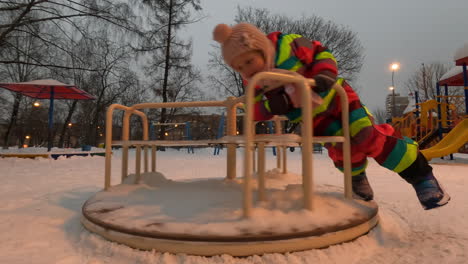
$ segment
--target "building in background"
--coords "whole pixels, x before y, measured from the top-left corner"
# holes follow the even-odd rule
[[[409,97],[407,96],[400,96],[400,94],[399,93],[395,93],[395,111],[394,116],[397,117],[402,116],[405,110],[409,103]],[[386,116],[387,120],[391,120],[393,111],[393,98],[392,94],[388,94],[386,97]]]

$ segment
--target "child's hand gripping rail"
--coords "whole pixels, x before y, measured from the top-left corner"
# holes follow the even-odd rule
[[[284,80],[270,79],[263,79],[259,81],[259,86],[262,87],[262,95],[268,92],[281,87],[284,87],[284,90],[288,95],[294,108],[301,108],[301,94],[299,91],[299,87],[293,83]],[[303,76],[295,72],[290,71],[281,69],[275,69],[277,68],[271,70],[272,73],[278,73],[287,75],[299,78],[304,78]],[[311,91],[312,107],[315,107],[323,103],[323,99],[317,94],[312,90]]]

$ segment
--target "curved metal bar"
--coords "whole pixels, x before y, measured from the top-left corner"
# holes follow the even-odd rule
[[[110,187],[111,183],[111,163],[112,141],[112,135],[113,113],[116,108],[117,109],[124,110],[126,115],[130,116],[131,113],[139,115],[142,119],[143,127],[143,134],[144,138],[148,139],[148,128],[147,119],[146,115],[142,112],[119,104],[111,104],[107,110],[106,115],[106,132],[105,147],[106,151],[105,160],[105,170],[104,189],[106,190]],[[128,141],[128,130],[126,136]],[[127,124],[127,131],[128,129],[128,122]],[[125,131],[122,132],[125,134]],[[121,161],[124,163],[124,160]],[[125,127],[125,120],[124,125]]]

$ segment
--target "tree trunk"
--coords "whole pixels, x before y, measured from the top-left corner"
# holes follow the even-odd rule
[[[72,116],[76,108],[76,107],[78,100],[74,100],[66,118],[63,124],[62,129],[60,135],[58,146],[59,148],[63,148],[64,141],[65,135],[67,131],[67,128],[70,129],[72,128],[68,128],[68,123],[70,123],[71,119]]]
[[[169,73],[170,63],[170,50],[172,34],[172,29],[173,1],[171,0],[169,2],[169,7],[168,30],[166,39],[165,66],[162,91],[163,102],[167,102],[168,101],[167,94],[167,89]],[[166,108],[162,108],[161,111],[160,119],[159,123],[165,123],[166,119],[166,115],[167,111]],[[165,127],[164,124],[161,128],[159,135],[159,139],[164,139],[165,133]]]
[[[16,123],[19,110],[20,103],[22,98],[22,94],[21,93],[17,93],[15,97],[13,108],[7,130],[5,134],[4,140],[3,149],[8,149],[9,145],[9,141],[12,129]]]

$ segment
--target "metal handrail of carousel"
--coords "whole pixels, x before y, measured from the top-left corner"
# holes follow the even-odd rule
[[[111,167],[112,133],[113,114],[116,109],[124,110],[122,133],[122,142],[128,142],[123,145],[122,160],[128,160],[129,122],[131,115],[135,114],[141,117],[143,128],[143,141],[148,142],[148,121],[146,115],[140,109],[155,108],[196,107],[226,107],[227,113],[227,126],[226,133],[228,137],[236,137],[236,108],[243,103],[245,104],[244,129],[243,141],[245,145],[244,168],[243,216],[249,218],[252,214],[252,190],[253,158],[253,147],[255,140],[255,135],[253,129],[253,110],[254,90],[257,83],[264,79],[276,80],[285,83],[294,83],[299,87],[301,94],[302,119],[303,123],[301,127],[302,165],[302,181],[304,196],[304,209],[313,210],[313,201],[312,148],[314,142],[343,142],[344,180],[344,194],[346,198],[352,198],[351,181],[350,134],[348,121],[349,117],[347,96],[342,86],[336,82],[332,87],[340,98],[342,113],[342,126],[343,136],[313,137],[312,123],[313,119],[312,113],[311,86],[315,86],[315,80],[286,74],[269,72],[262,72],[255,75],[249,83],[246,89],[246,95],[238,98],[230,97],[223,101],[172,102],[158,103],[141,103],[129,107],[113,103],[108,109],[106,115],[106,145],[104,190],[108,190],[111,185]],[[236,175],[236,143],[227,141],[227,163],[227,178],[233,179]],[[128,174],[128,162],[122,162],[122,179]],[[155,171],[155,145],[152,144],[152,171]],[[146,144],[144,150],[145,159],[144,170],[148,171],[147,157],[148,153]],[[140,171],[139,158],[140,151],[137,151],[137,171]],[[259,144],[262,148],[265,144]],[[137,145],[138,149],[142,145]]]

